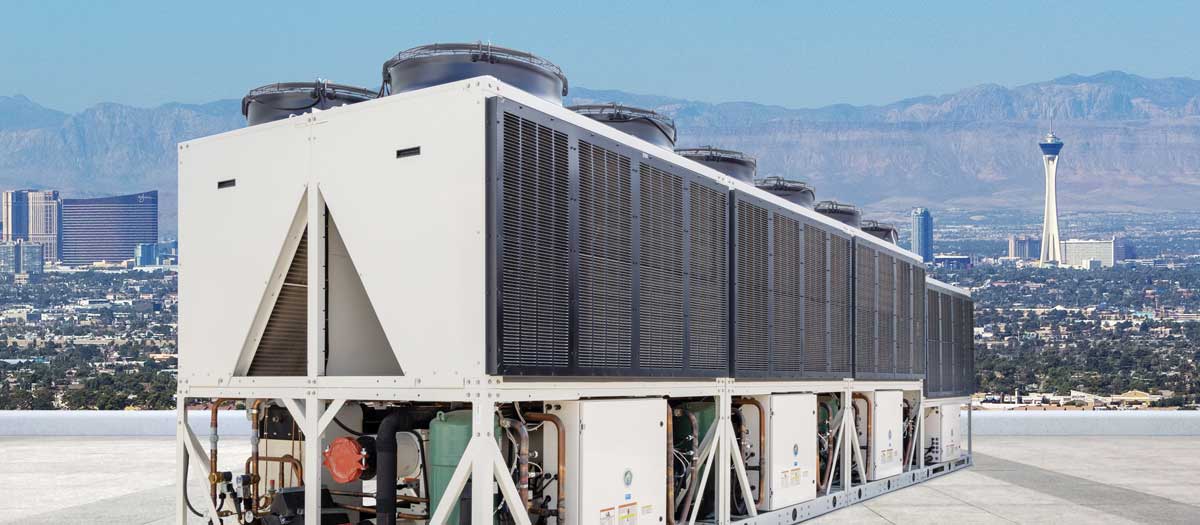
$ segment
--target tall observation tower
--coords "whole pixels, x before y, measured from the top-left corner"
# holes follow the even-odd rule
[[[1040,262],[1045,263],[1062,261],[1057,212],[1056,185],[1056,174],[1059,154],[1064,144],[1054,133],[1052,128],[1039,144],[1043,157],[1045,172],[1045,192],[1044,219],[1041,240]]]

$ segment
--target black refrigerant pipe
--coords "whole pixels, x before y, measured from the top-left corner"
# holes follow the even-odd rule
[[[377,465],[376,496],[377,525],[396,525],[396,500],[395,496],[397,484],[397,437],[403,413],[398,410],[393,410],[386,415],[380,423],[376,438]]]

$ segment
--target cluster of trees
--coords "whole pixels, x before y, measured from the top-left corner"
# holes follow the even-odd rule
[[[132,365],[118,368],[108,373],[101,373],[91,363],[101,360],[102,350],[89,346],[67,348],[44,363],[29,362],[12,364],[0,363],[0,409],[9,410],[87,409],[120,410],[128,408],[149,409],[171,409],[175,407],[174,396],[176,385],[174,376],[163,371],[176,365],[173,359],[162,362],[147,359],[136,366]],[[127,347],[117,350],[123,356],[136,359],[142,352],[139,348]]]
[[[985,266],[938,276],[974,290],[976,305],[976,326],[989,327],[1004,344],[976,344],[976,364],[979,391],[1004,392],[1036,390],[1064,395],[1075,389],[1098,394],[1112,394],[1134,389],[1152,392],[1171,389],[1184,399],[1200,394],[1200,323],[1138,318],[1136,323],[1130,320],[1134,313],[1152,311],[1157,307],[1178,307],[1190,312],[1200,310],[1200,268],[1174,268],[1119,267],[1095,271]],[[1012,310],[1016,304],[1027,308],[1065,307],[1039,313]],[[1115,315],[1125,318],[1106,329],[1101,326]],[[1038,330],[1054,335],[1050,338],[1030,337]],[[1007,286],[986,286],[999,281],[1014,283]]]

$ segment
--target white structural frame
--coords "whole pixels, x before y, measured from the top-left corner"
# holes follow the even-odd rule
[[[487,377],[465,380],[462,389],[349,386],[300,388],[263,385],[219,387],[181,387],[177,413],[177,524],[186,525],[189,512],[183,502],[187,481],[183,476],[183,462],[192,457],[191,466],[206,479],[209,475],[208,452],[188,422],[185,406],[189,399],[271,399],[288,408],[306,436],[322,435],[337,412],[348,401],[452,401],[472,403],[474,435],[440,503],[456,501],[470,478],[473,521],[486,522],[493,514],[492,495],[499,491],[517,524],[530,524],[530,518],[519,503],[517,490],[493,435],[495,410],[499,404],[528,401],[558,401],[608,397],[712,398],[718,405],[718,415],[701,446],[702,481],[697,493],[702,495],[711,469],[716,468],[717,520],[719,524],[775,524],[796,523],[972,465],[972,411],[967,411],[967,453],[954,461],[926,466],[920,448],[924,433],[920,425],[914,442],[918,449],[913,463],[900,475],[880,480],[829,488],[814,499],[770,512],[758,512],[748,496],[750,492],[744,465],[733,430],[731,418],[734,398],[783,393],[838,394],[847,407],[854,393],[897,389],[920,394],[921,381],[738,381],[730,378],[660,383],[582,382],[536,383]],[[306,525],[319,525],[320,492],[307,487],[320,487],[324,476],[320,464],[321,440],[305,440],[304,472]],[[864,464],[852,417],[840,416],[841,439],[835,452],[842,472],[854,470],[865,480]],[[730,496],[734,482],[741,486],[751,516],[733,516]],[[950,404],[969,405],[970,398],[922,398],[920,410]],[[442,525],[448,516],[452,505],[439,505],[429,523]],[[205,502],[199,510],[209,518],[217,513],[207,496],[192,499]],[[694,501],[689,523],[695,523],[701,500]],[[394,379],[381,377],[360,382],[367,384]]]
[[[322,435],[339,409],[349,402],[470,402],[474,435],[441,501],[454,501],[471,479],[473,523],[488,523],[494,512],[492,497],[498,491],[509,504],[508,508],[517,524],[531,523],[493,437],[496,406],[512,402],[577,400],[591,398],[712,398],[719,412],[703,448],[704,470],[716,469],[716,523],[794,523],[971,465],[969,411],[967,456],[947,464],[913,466],[897,477],[854,485],[845,474],[846,486],[830,488],[816,499],[770,512],[758,512],[751,500],[746,502],[750,517],[732,516],[731,487],[737,482],[748,501],[750,493],[745,468],[732,427],[732,403],[735,397],[795,393],[834,394],[842,396],[842,407],[850,407],[853,393],[888,389],[915,392],[922,405],[963,403],[965,398],[923,399],[921,380],[738,380],[727,378],[672,380],[574,380],[570,378],[517,379],[486,375],[481,362],[455,368],[451,375],[435,366],[456,366],[465,359],[457,355],[426,363],[400,362],[407,374],[380,376],[324,376],[327,325],[325,284],[329,208],[325,198],[345,189],[325,188],[313,169],[306,169],[307,180],[268,181],[283,197],[273,204],[272,221],[287,232],[283,254],[299,244],[298,232],[307,224],[309,238],[307,258],[307,367],[305,376],[273,377],[244,375],[249,357],[245,352],[260,334],[273,303],[262,301],[257,310],[220,311],[224,305],[210,296],[195,305],[190,294],[199,294],[204,283],[181,285],[181,320],[195,318],[197,309],[218,319],[234,319],[234,313],[248,311],[253,319],[235,319],[250,334],[206,334],[189,325],[181,333],[181,364],[177,396],[177,487],[176,524],[186,525],[190,512],[186,504],[188,467],[209,478],[208,453],[221,437],[213,433],[207,449],[187,421],[187,408],[192,401],[220,399],[269,400],[288,409],[304,436],[305,524],[320,524],[320,489],[324,475],[321,467]],[[473,97],[481,102],[489,96],[503,96],[554,114],[580,127],[641,150],[657,147],[534,97],[490,77],[481,77],[331,111],[364,111],[369,104],[401,104],[405,97]],[[920,257],[809,210],[797,211],[825,227],[919,263]],[[842,417],[838,456],[841,472],[864,468],[852,417]],[[676,157],[672,160],[771,203],[790,206],[786,201],[689,160]],[[196,184],[183,178],[184,166],[204,159],[187,154],[198,143],[263,132],[259,129],[245,129],[180,145],[181,195]],[[261,286],[263,298],[276,293],[286,267],[273,255],[269,262],[256,253],[255,265],[274,267]],[[180,200],[183,223],[212,219],[203,207],[213,202]],[[329,122],[318,112],[254,128],[315,126]],[[217,510],[207,496],[192,498],[206,518],[216,521]],[[224,342],[238,340],[237,347],[212,348],[207,338],[219,335]],[[441,505],[429,522],[440,525],[448,518],[449,505]],[[478,355],[484,355],[483,339],[479,340]],[[190,253],[186,261],[194,261],[199,253]],[[262,169],[261,161],[249,170]],[[280,159],[285,165],[297,159]],[[294,195],[299,202],[285,202]]]

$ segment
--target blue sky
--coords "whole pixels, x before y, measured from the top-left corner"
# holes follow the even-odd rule
[[[376,87],[382,62],[398,51],[423,43],[483,40],[531,51],[562,65],[572,85],[614,89],[708,101],[748,101],[808,108],[836,103],[881,104],[912,96],[946,93],[981,83],[1016,85],[1076,73],[1087,74],[1116,69],[1151,77],[1179,76],[1200,77],[1200,30],[1200,2],[1059,1],[1055,2],[606,2],[563,0],[556,2],[300,2],[42,1],[0,0],[0,95],[24,94],[44,105],[72,112],[105,101],[147,106],[173,101],[194,103],[241,96],[251,87],[272,82],[321,78]]]

